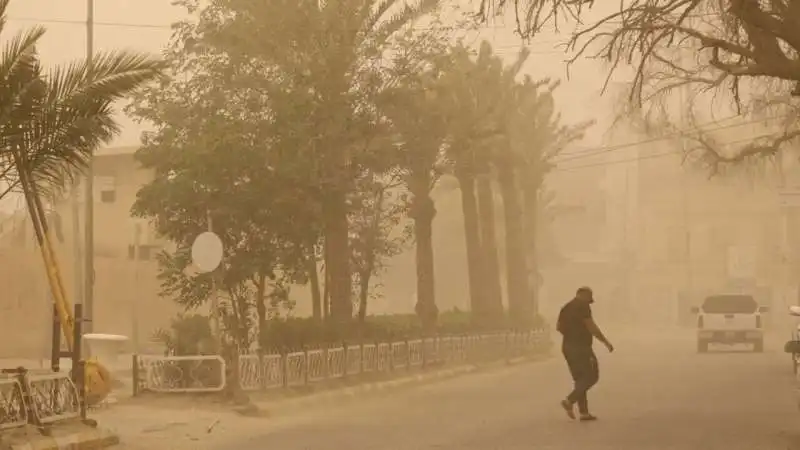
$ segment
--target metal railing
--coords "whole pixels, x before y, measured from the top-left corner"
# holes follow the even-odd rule
[[[45,427],[63,421],[81,418],[81,401],[78,390],[69,374],[58,372],[33,373],[23,369],[4,369],[0,384],[0,430],[5,430],[23,427],[30,424],[39,427]]]
[[[142,383],[146,390],[154,392],[212,392],[224,390],[226,383],[226,364],[223,358],[217,355],[173,356],[135,355],[136,366],[134,369],[135,381]],[[145,378],[140,381],[139,376],[143,376]]]
[[[526,332],[510,332],[478,335],[444,336],[396,342],[348,345],[319,349],[271,354],[246,354],[239,357],[239,382],[242,389],[251,391],[286,388],[369,374],[391,374],[397,372],[419,370],[453,364],[477,364],[547,352],[551,344],[548,329]],[[144,392],[215,392],[223,390],[228,382],[226,361],[217,355],[175,356],[134,355],[134,395]]]

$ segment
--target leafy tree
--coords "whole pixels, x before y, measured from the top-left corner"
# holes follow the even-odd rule
[[[401,253],[411,236],[408,229],[402,229],[402,223],[408,208],[407,194],[400,188],[399,173],[391,174],[370,174],[358,182],[359,186],[351,201],[353,205],[350,216],[350,231],[351,237],[350,248],[352,253],[353,281],[358,300],[358,322],[363,324],[366,318],[372,277],[380,274],[384,268],[388,259]]]
[[[174,254],[162,255],[162,294],[180,302],[188,309],[197,308],[211,297],[211,276],[216,277],[218,291],[229,300],[221,315],[240,346],[248,346],[253,340],[250,312],[254,308],[262,330],[269,313],[268,299],[284,289],[285,279],[305,281],[310,249],[316,243],[318,210],[305,186],[298,186],[285,174],[296,168],[290,166],[276,171],[280,155],[276,155],[268,135],[269,123],[264,113],[266,102],[248,74],[252,67],[246,60],[233,65],[224,52],[210,51],[197,24],[181,23],[166,52],[172,77],[141,91],[127,111],[136,118],[154,124],[157,131],[143,135],[143,146],[136,155],[142,166],[153,171],[154,179],[138,193],[132,213],[152,220],[157,232],[174,242],[178,248]],[[196,236],[209,228],[209,221],[225,245],[224,263],[217,274],[192,277],[183,274],[189,263],[188,250]]]
[[[698,94],[708,92],[714,95],[726,90],[739,111],[748,114],[784,115],[781,130],[742,146],[731,152],[722,152],[714,146],[701,145],[705,162],[712,166],[745,161],[756,157],[773,155],[799,138],[798,114],[800,90],[800,29],[797,25],[800,7],[796,0],[778,0],[767,2],[757,2],[737,0],[634,0],[604,15],[601,19],[579,29],[573,34],[570,44],[578,50],[575,58],[587,56],[599,58],[610,62],[609,78],[627,63],[635,66],[635,76],[631,84],[630,99],[635,106],[656,106],[655,111],[662,111],[663,99],[676,94],[677,88],[692,88]],[[522,36],[529,37],[551,24],[560,16],[581,19],[594,2],[587,0],[574,1],[560,0],[503,0],[495,5],[484,1],[480,8],[486,18],[493,8],[513,7],[518,17],[518,30]],[[680,48],[691,50],[691,54],[683,53]]]
[[[386,147],[375,143],[383,134],[381,119],[373,108],[375,96],[383,86],[380,65],[374,62],[389,49],[397,32],[437,7],[439,0],[425,0],[413,4],[396,0],[339,0],[323,2],[283,0],[265,3],[242,0],[218,0],[206,12],[202,26],[215,32],[215,46],[226,48],[230,58],[257,61],[263,73],[272,72],[270,92],[274,99],[271,111],[275,123],[273,140],[301,161],[315,163],[301,183],[315,186],[321,207],[325,250],[325,264],[331,302],[331,316],[338,321],[346,321],[352,316],[351,285],[347,198],[366,165],[370,163],[376,149]]]

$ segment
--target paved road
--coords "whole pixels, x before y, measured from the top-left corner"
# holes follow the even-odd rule
[[[793,399],[791,370],[777,340],[762,354],[742,353],[696,354],[691,336],[669,337],[659,336],[617,338],[617,352],[610,355],[600,350],[601,381],[590,396],[593,411],[601,418],[597,423],[570,422],[557,405],[569,388],[566,369],[561,359],[491,373],[469,376],[448,382],[397,392],[387,397],[376,398],[300,418],[272,421],[257,433],[213,450],[259,450],[277,448],[284,450],[350,449],[365,450],[530,450],[651,450],[777,450],[800,449],[800,415]]]

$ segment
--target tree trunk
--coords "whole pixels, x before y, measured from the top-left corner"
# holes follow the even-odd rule
[[[484,279],[486,284],[485,293],[486,305],[489,316],[489,323],[494,327],[502,325],[504,310],[502,299],[502,291],[495,224],[494,200],[490,174],[482,174],[477,179],[477,192],[479,207],[481,245],[485,274]]]
[[[309,279],[309,284],[312,300],[312,317],[317,322],[321,322],[322,318],[322,303],[317,261],[313,246],[311,246],[306,264],[306,269]]]
[[[463,173],[457,175],[460,187],[463,219],[464,223],[468,270],[468,278],[470,297],[470,303],[473,319],[477,325],[481,326],[487,323],[487,316],[489,312],[486,307],[486,300],[484,294],[484,286],[478,210],[474,178],[471,174]]]
[[[539,189],[542,183],[532,182],[525,183],[523,194],[524,208],[524,234],[526,238],[524,247],[526,252],[529,295],[531,315],[533,317],[538,314],[538,296],[540,285],[539,278],[540,278],[538,262],[537,246],[538,228],[539,204]]]
[[[231,301],[230,325],[232,329],[228,329],[228,337],[225,352],[226,368],[227,372],[226,377],[227,381],[225,386],[228,396],[235,401],[239,401],[246,396],[241,388],[240,377],[239,355],[246,344],[246,340],[247,331],[244,316],[246,312],[246,303],[247,299],[237,295],[234,289],[228,287],[227,292]]]
[[[258,321],[258,348],[263,350],[267,344],[266,340],[267,324],[267,309],[265,300],[266,276],[258,273],[256,283],[256,306]]]
[[[507,290],[509,310],[509,315],[515,326],[526,328],[532,321],[532,309],[530,303],[526,254],[526,244],[524,236],[524,221],[519,192],[515,177],[514,168],[509,166],[500,169],[499,176],[500,191],[503,199],[503,205],[505,232]]]
[[[329,292],[330,279],[326,264],[325,266],[324,275],[325,280],[322,301],[322,315],[323,321],[327,321],[330,315],[330,290]]]
[[[371,276],[371,271],[364,271],[367,273],[361,273],[359,276],[359,298],[358,317],[358,321],[362,326],[365,322],[367,313],[369,289],[369,285]]]
[[[430,184],[428,180],[419,180],[424,182],[417,183],[414,189],[411,215],[414,221],[416,260],[417,303],[414,308],[422,323],[423,331],[427,334],[432,333],[436,328],[438,316],[438,310],[435,299],[435,283],[433,237],[432,223],[436,213],[434,202],[430,197],[428,188]]]
[[[352,318],[353,307],[351,299],[351,278],[350,255],[348,229],[347,206],[345,192],[340,189],[331,189],[327,194],[323,205],[325,242],[325,262],[328,273],[330,304],[330,316],[334,321],[344,323]]]

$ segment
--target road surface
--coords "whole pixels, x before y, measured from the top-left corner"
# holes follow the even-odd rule
[[[793,397],[793,376],[780,340],[771,341],[764,354],[740,353],[696,354],[690,330],[653,336],[629,336],[616,338],[617,351],[612,355],[597,347],[601,368],[601,381],[589,396],[592,409],[600,420],[593,423],[571,422],[557,404],[570,388],[565,364],[558,357],[545,362],[476,375],[402,391],[305,416],[268,421],[261,430],[224,445],[215,445],[213,450],[430,450],[575,450],[777,450],[800,449],[800,415]]]

